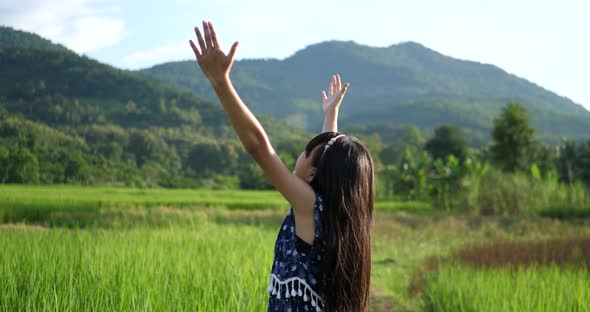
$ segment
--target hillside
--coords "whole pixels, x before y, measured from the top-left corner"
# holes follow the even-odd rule
[[[71,51],[33,34],[2,27],[0,31],[2,39],[0,46],[0,157],[0,181],[8,183],[62,183],[66,182],[87,183],[122,183],[134,185],[193,186],[200,184],[199,180],[217,174],[236,175],[238,171],[248,176],[250,185],[261,182],[253,179],[257,173],[252,171],[252,161],[246,154],[220,105],[189,92],[179,91],[140,77],[132,72],[117,69]],[[258,116],[276,142],[287,145],[303,135],[271,118]],[[218,168],[216,172],[207,172],[207,166]]]
[[[46,51],[33,49],[11,48],[0,48],[0,65],[3,69],[0,78],[0,94],[8,111],[21,113],[27,118],[53,124],[66,124],[71,125],[91,123],[114,123],[127,127],[168,126],[195,125],[214,126],[219,125],[224,119],[222,110],[212,103],[188,93],[182,93],[165,88],[154,82],[144,80],[132,74],[121,71],[85,57],[81,57],[71,52]]]
[[[36,34],[31,33],[14,29],[15,28],[0,25],[0,47],[15,47],[20,48],[44,50],[51,51],[72,52],[64,46],[60,44],[56,44]]]
[[[581,134],[590,132],[590,113],[580,105],[526,80],[508,73],[496,66],[451,58],[413,42],[407,42],[383,48],[368,47],[351,42],[332,41],[312,45],[283,60],[269,59],[238,61],[233,68],[233,77],[237,89],[255,111],[286,119],[293,124],[313,129],[321,118],[320,91],[326,87],[331,74],[337,72],[352,84],[341,110],[342,125],[347,126],[378,122],[397,124],[413,124],[424,130],[430,130],[441,124],[454,124],[468,129],[482,141],[487,140],[493,119],[507,102],[514,100],[523,103],[531,115],[531,120],[541,137],[554,142],[564,136],[579,138]],[[137,72],[141,75],[210,98],[214,96],[200,72],[195,61],[183,61],[162,64]]]

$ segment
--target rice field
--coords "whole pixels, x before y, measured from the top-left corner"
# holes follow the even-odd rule
[[[47,186],[11,186],[0,186],[0,311],[243,311],[265,311],[267,300],[266,289],[272,261],[272,252],[278,229],[288,210],[288,205],[277,192],[136,189],[107,187]],[[544,269],[529,268],[517,279],[502,268],[481,268],[465,266],[441,266],[440,272],[430,274],[423,281],[421,294],[413,294],[410,290],[416,274],[429,259],[455,257],[475,243],[518,242],[535,242],[559,238],[590,237],[590,221],[585,219],[571,221],[543,218],[483,217],[450,216],[434,213],[428,204],[384,202],[377,204],[373,242],[371,293],[371,311],[454,311],[456,306],[478,307],[488,293],[509,285],[526,285],[527,280],[540,285],[531,300],[546,298],[563,302],[573,294],[585,300],[588,295],[585,289],[577,290],[588,278],[588,271],[561,272],[558,268]],[[479,274],[482,286],[468,291],[470,275]],[[571,292],[559,292],[543,280],[567,284]],[[502,297],[494,297],[499,308],[503,307]],[[577,256],[583,259],[587,256],[582,252]],[[499,276],[499,281],[486,281]],[[467,308],[463,311],[479,311]]]
[[[63,214],[70,215],[75,213],[79,226],[84,226],[93,220],[86,220],[102,212],[122,211],[120,209],[159,207],[189,208],[194,207],[203,208],[207,207],[216,208],[221,207],[234,210],[288,210],[289,206],[288,202],[276,191],[211,190],[201,189],[194,190],[188,189],[147,189],[108,187],[89,187],[70,185],[1,185],[0,190],[0,223],[25,221],[35,223],[48,223],[60,225],[74,225],[72,220],[63,220]],[[399,211],[411,211],[428,213],[432,210],[428,203],[418,202],[390,202],[376,202],[376,209]]]
[[[29,229],[1,231],[0,239],[0,310],[5,311],[237,311],[261,311],[265,309],[267,275],[272,261],[273,235],[271,231],[249,226],[232,227],[203,223],[192,229],[135,229],[127,231],[99,230],[63,230]]]
[[[565,268],[557,265],[533,267],[479,269],[457,265],[449,265],[441,268],[428,280],[424,294],[425,302],[423,311],[514,311],[535,311],[544,312],[567,311],[590,311],[590,272],[585,268]]]
[[[583,238],[557,239],[538,241],[505,241],[466,246],[454,251],[446,257],[432,257],[424,262],[424,266],[416,272],[410,286],[410,293],[422,295],[424,306],[423,311],[590,311],[590,237]]]

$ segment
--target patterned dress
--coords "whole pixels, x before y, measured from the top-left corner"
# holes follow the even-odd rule
[[[324,277],[320,269],[322,258],[325,248],[325,241],[323,240],[320,220],[324,211],[321,195],[316,193],[316,199],[314,207],[314,219],[315,235],[313,245],[309,245],[295,234],[295,222],[293,208],[290,209],[280,229],[275,245],[273,263],[268,286],[269,302],[267,311],[271,312],[278,311],[322,311],[324,307]]]

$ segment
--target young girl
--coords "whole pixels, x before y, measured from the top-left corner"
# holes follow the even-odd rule
[[[234,42],[227,56],[221,49],[212,22],[203,22],[204,37],[195,26],[199,47],[190,39],[190,43],[201,69],[213,87],[244,147],[263,170],[273,184],[292,206],[281,227],[275,245],[273,263],[268,286],[269,298],[268,311],[364,311],[368,309],[371,266],[371,236],[373,220],[374,183],[373,161],[367,150],[356,138],[337,133],[337,120],[338,110],[348,86],[341,87],[340,76],[332,76],[328,94],[322,93],[325,117],[322,133],[312,139],[297,160],[294,172],[290,172],[275,152],[263,128],[235,91],[229,76],[238,43]]]

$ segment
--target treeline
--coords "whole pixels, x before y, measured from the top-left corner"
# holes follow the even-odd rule
[[[491,135],[494,140],[484,148],[474,149],[468,146],[462,129],[448,125],[437,128],[432,137],[421,145],[406,144],[401,159],[384,163],[379,169],[379,197],[402,200],[428,200],[442,210],[454,210],[458,209],[477,214],[502,214],[511,215],[516,213],[541,214],[566,217],[574,215],[590,216],[590,139],[586,142],[564,139],[561,144],[551,145],[540,142],[535,135],[535,129],[530,126],[527,111],[519,103],[509,103],[503,110],[502,114],[496,117]],[[380,151],[381,160],[394,159],[393,155],[398,155],[402,146],[391,145]]]
[[[266,189],[272,188],[263,173],[244,150],[237,138],[231,134],[232,129],[223,128],[220,135],[196,131],[191,127],[166,128],[162,127],[138,128],[123,128],[113,124],[64,127],[56,129],[40,123],[31,121],[17,115],[0,112],[0,183],[71,183],[88,185],[93,184],[109,184],[148,187],[196,187]],[[292,151],[281,155],[291,167],[294,163],[294,150],[304,143],[288,139],[296,133],[281,134],[280,124],[266,118],[261,118],[263,123],[285,143],[278,144],[282,149]]]
[[[462,209],[481,214],[515,213],[525,211],[537,214],[539,209],[549,214],[562,206],[584,208],[590,204],[587,188],[590,183],[590,140],[584,143],[566,139],[559,145],[544,144],[536,139],[535,130],[529,125],[527,112],[517,102],[505,106],[503,113],[494,120],[493,141],[484,148],[475,149],[466,142],[463,129],[449,125],[438,127],[427,141],[416,127],[392,127],[391,136],[382,138],[378,135],[360,131],[359,137],[370,149],[377,167],[377,196],[381,199],[432,201],[437,208],[449,210]],[[0,114],[0,182],[5,183],[46,183],[117,184],[145,187],[187,187],[261,189],[272,189],[272,185],[244,149],[229,127],[224,128],[221,136],[196,132],[189,127],[169,128],[160,127],[140,128],[124,128],[114,125],[98,125],[65,127],[59,130],[5,112]],[[271,134],[276,149],[288,167],[293,168],[295,160],[313,134],[295,133],[270,119],[262,117],[262,122]]]

